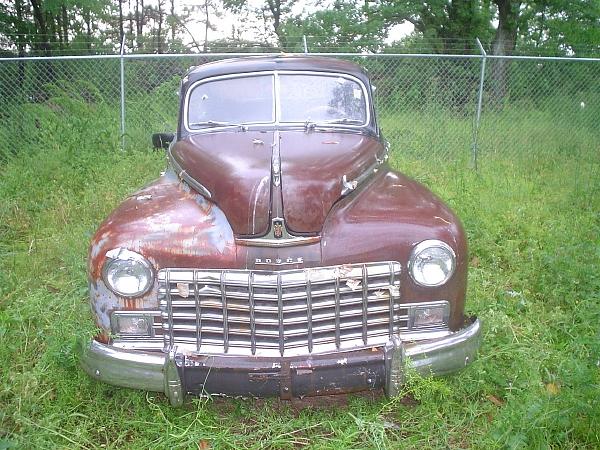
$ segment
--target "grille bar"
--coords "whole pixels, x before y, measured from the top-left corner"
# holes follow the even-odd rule
[[[201,322],[202,314],[198,290],[198,283],[194,282],[194,296],[195,304],[196,326],[197,330],[196,337],[196,351],[200,351],[201,345],[202,335],[202,331]],[[197,282],[197,272],[198,271],[194,270],[193,280]],[[173,314],[170,315],[173,317]]]
[[[281,275],[279,272],[277,275],[277,290],[278,308],[279,330],[279,350],[282,357],[284,353],[284,332],[283,317],[282,288],[282,284]]]
[[[306,281],[307,303],[307,318],[308,324],[307,322],[308,344],[308,350],[311,354],[313,350],[313,332],[312,328],[313,324],[312,323],[313,319],[312,304],[312,283],[310,278],[310,274],[308,271],[306,274]]]
[[[172,310],[173,310],[172,301],[171,291],[170,288],[167,292],[167,309],[172,312],[168,315],[169,333],[169,338],[171,343],[175,342],[174,341],[174,328]],[[170,286],[170,272],[167,272],[166,277],[166,284]],[[168,347],[167,342],[165,342],[165,349],[169,348]]]
[[[368,289],[367,282],[368,284],[366,264],[362,264],[362,277],[361,282],[362,286],[362,319],[363,323],[362,336],[364,345],[367,345],[367,335],[368,331],[367,327],[368,315]]]
[[[226,275],[224,271],[220,273],[220,287],[221,291],[222,311],[223,326],[224,346],[224,350],[226,354],[228,352],[229,340],[229,335],[227,314],[228,312],[227,303],[227,299],[224,280]],[[172,317],[172,311],[171,314]]]
[[[251,340],[251,351],[252,355],[256,355],[256,329],[255,310],[254,303],[253,280],[255,274],[251,273],[248,279],[249,305],[250,324]]]
[[[335,284],[335,337],[336,347],[339,351],[341,345],[340,324],[340,296],[339,281],[339,277],[336,277],[334,282]]]
[[[393,335],[393,328],[394,310],[393,306],[394,306],[392,302],[389,302],[389,335],[390,339]],[[394,273],[391,261],[389,264],[390,269],[389,272],[390,281],[389,282],[390,286],[390,290],[394,288]]]
[[[375,262],[370,263],[287,270],[275,272],[262,271],[203,269],[163,269],[158,273],[162,331],[165,349],[175,344],[180,348],[205,354],[254,355],[261,356],[289,356],[355,349],[385,344],[392,335],[408,329],[408,309],[400,303],[400,264],[396,262]]]

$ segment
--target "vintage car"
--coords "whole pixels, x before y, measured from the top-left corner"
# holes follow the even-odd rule
[[[461,223],[449,208],[425,187],[387,166],[389,148],[377,123],[370,80],[361,68],[347,61],[318,57],[283,55],[224,60],[191,68],[181,82],[177,133],[153,135],[154,144],[167,148],[169,167],[159,179],[127,198],[101,225],[91,241],[88,266],[91,307],[100,333],[84,348],[81,363],[90,376],[115,385],[164,392],[174,406],[182,403],[186,394],[258,397],[275,395],[285,399],[383,388],[388,395],[397,395],[408,372],[437,375],[459,370],[475,358],[480,340],[480,322],[464,316],[467,270],[467,244]]]

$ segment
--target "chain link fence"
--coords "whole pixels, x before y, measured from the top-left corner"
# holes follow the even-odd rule
[[[332,53],[327,56],[353,60],[367,69],[376,88],[376,101],[380,122],[399,164],[415,163],[448,167],[458,170],[499,163],[509,168],[530,164],[534,161],[553,161],[558,156],[583,160],[586,168],[582,175],[594,180],[598,177],[600,130],[600,59],[539,58],[533,57],[495,57],[484,55],[377,54],[365,55]],[[177,93],[181,77],[189,67],[227,57],[244,56],[249,54],[198,54],[194,55],[121,55],[39,58],[0,58],[0,161],[36,145],[56,142],[56,120],[81,123],[90,134],[80,137],[81,146],[96,140],[109,147],[149,147],[151,132],[175,131],[179,101]]]

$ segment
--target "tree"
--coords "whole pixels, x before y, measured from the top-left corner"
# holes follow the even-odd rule
[[[271,37],[275,37],[278,43],[280,48],[287,48],[288,44],[287,39],[287,35],[284,29],[283,25],[290,17],[293,7],[297,0],[265,0],[262,4],[257,7],[251,7],[247,0],[223,0],[223,5],[225,9],[238,14],[245,10],[261,20],[264,26],[261,28],[266,32],[265,36],[266,40]]]
[[[563,0],[539,0],[531,5],[522,13],[525,17],[528,32],[521,45],[531,51],[540,50],[545,51],[553,49],[554,53],[573,54],[578,56],[597,55],[600,50],[600,0],[586,0],[575,2],[570,2]]]
[[[310,45],[322,51],[328,51],[332,49],[339,51],[375,51],[382,46],[386,33],[386,26],[378,15],[365,3],[359,0],[336,0],[330,9],[318,11],[305,16],[299,15],[289,19],[283,24],[282,29],[286,36],[287,42],[296,42],[300,45],[302,36],[309,36]]]
[[[377,7],[384,22],[388,27],[395,24],[406,22],[413,24],[416,33],[430,45],[432,51],[443,53],[467,53],[477,51],[475,37],[486,38],[491,32],[491,22],[493,17],[489,0],[436,0],[425,2],[414,0],[381,0]]]

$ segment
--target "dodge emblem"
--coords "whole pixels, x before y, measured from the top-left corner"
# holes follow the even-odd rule
[[[274,237],[278,239],[279,239],[283,237],[283,223],[280,221],[276,221],[273,223],[273,227]]]

